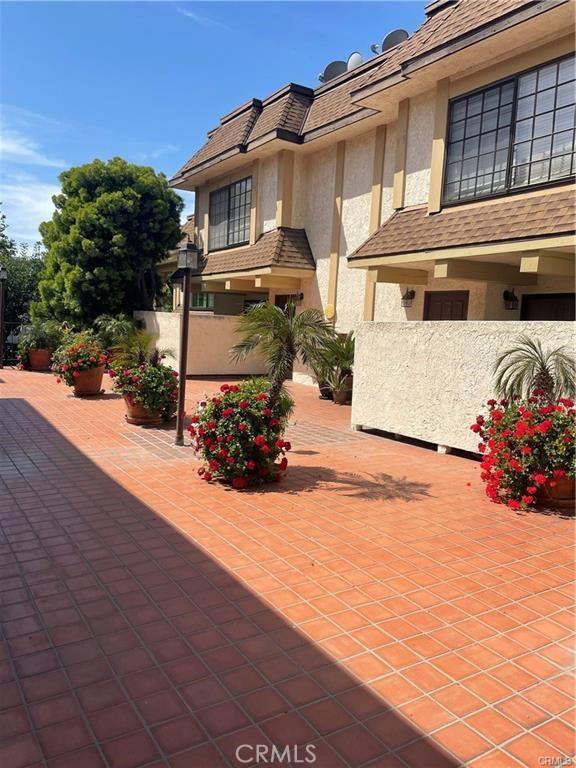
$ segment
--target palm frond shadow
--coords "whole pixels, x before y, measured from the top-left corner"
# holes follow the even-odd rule
[[[263,490],[277,493],[298,494],[318,490],[335,491],[348,498],[377,501],[414,501],[424,497],[429,497],[430,484],[408,479],[407,477],[395,477],[384,472],[372,473],[362,473],[340,472],[325,466],[292,467],[280,483],[257,488],[252,491],[259,493]]]

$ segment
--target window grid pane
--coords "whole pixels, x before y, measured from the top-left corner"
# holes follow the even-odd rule
[[[576,77],[575,56],[570,56],[560,61],[549,63],[503,83],[455,100],[450,104],[444,190],[444,202],[452,202],[492,195],[514,189],[546,183],[574,175],[576,162],[574,145],[576,122]]]
[[[209,250],[215,250],[248,242],[250,230],[251,198],[251,178],[246,178],[211,193],[209,207]]]

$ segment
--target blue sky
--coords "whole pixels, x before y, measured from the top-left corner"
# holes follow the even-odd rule
[[[18,240],[35,241],[39,222],[51,216],[51,196],[58,191],[58,174],[67,167],[119,155],[131,161],[149,165],[171,176],[205,140],[206,131],[216,125],[221,116],[251,97],[263,98],[288,81],[316,87],[318,74],[331,59],[346,58],[354,49],[370,57],[370,43],[379,43],[388,31],[402,26],[411,32],[422,22],[424,2],[405,0],[398,2],[171,2],[158,2],[0,2],[1,137],[0,199],[8,220],[10,235]]]

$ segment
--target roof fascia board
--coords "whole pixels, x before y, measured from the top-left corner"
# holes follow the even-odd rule
[[[426,261],[444,258],[469,258],[475,256],[489,255],[545,249],[563,248],[576,246],[576,235],[572,232],[564,235],[555,235],[547,237],[519,239],[495,243],[491,242],[466,246],[455,246],[446,248],[430,249],[420,251],[369,256],[356,256],[352,255],[348,257],[348,267],[353,268],[370,268],[379,264],[386,265],[401,264],[410,261]]]

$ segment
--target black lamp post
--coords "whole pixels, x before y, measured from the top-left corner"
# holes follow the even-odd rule
[[[189,241],[178,249],[178,272],[182,277],[183,283],[182,312],[180,342],[179,377],[177,418],[175,442],[176,447],[184,445],[184,428],[185,394],[187,366],[188,337],[189,327],[191,270],[198,268],[198,250],[195,244]]]
[[[5,267],[0,266],[0,369],[3,368],[4,356],[5,334],[5,315],[7,271]]]

